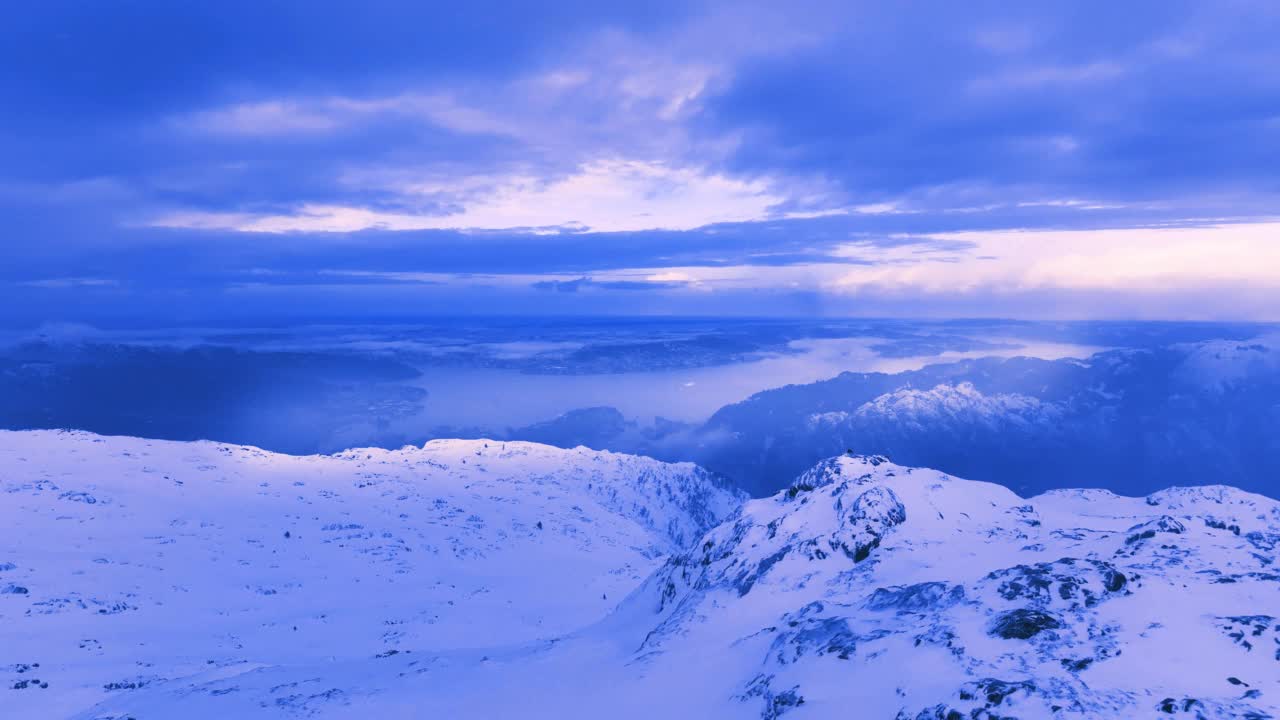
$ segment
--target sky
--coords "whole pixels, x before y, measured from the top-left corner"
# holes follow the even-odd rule
[[[473,314],[746,315],[1280,320],[1280,9],[1272,2],[688,2],[218,2],[50,0],[7,7],[0,40],[0,324],[245,323]]]

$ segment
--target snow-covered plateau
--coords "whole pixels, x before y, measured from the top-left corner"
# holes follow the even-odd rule
[[[211,442],[181,443],[52,431],[0,432],[0,718],[154,719],[159,718],[866,718],[950,720],[1012,718],[1266,718],[1280,716],[1280,502],[1220,485],[1169,489],[1138,499],[1098,490],[1056,490],[1025,500],[1002,486],[894,465],[884,458],[847,455],[821,462],[773,497],[751,500],[701,468],[606,452],[489,441],[433,441],[424,447],[297,457]]]

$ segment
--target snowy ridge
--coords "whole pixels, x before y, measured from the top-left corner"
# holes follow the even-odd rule
[[[453,441],[405,451],[355,451],[332,458],[290,458],[212,444],[152,443],[49,433],[6,445],[3,483],[27,509],[50,508],[29,521],[1,579],[19,578],[29,594],[0,596],[5,645],[32,655],[5,669],[15,684],[38,675],[67,689],[54,704],[29,687],[7,693],[32,715],[91,719],[345,717],[549,718],[891,718],[895,720],[1128,717],[1263,718],[1280,716],[1280,502],[1223,486],[1172,488],[1138,499],[1098,490],[1056,490],[1026,500],[1001,486],[895,465],[882,457],[840,456],[820,463],[773,497],[745,502],[694,468],[587,451]],[[70,554],[60,534],[133,507],[124,482],[95,486],[125,467],[133,484],[164,478],[161,457],[184,459],[184,479],[202,472],[230,480],[242,502],[224,507],[203,503],[180,526],[119,528],[115,540],[96,531]],[[254,528],[282,482],[278,510],[310,544],[293,550]],[[22,612],[61,594],[83,603],[45,615]],[[201,546],[195,520],[229,529],[237,529]],[[166,607],[202,620],[197,628],[165,621]],[[86,563],[38,555],[47,546]],[[181,487],[219,489],[218,482],[192,480]],[[434,554],[417,548],[427,541],[452,550]],[[668,554],[675,538],[698,539]],[[93,473],[73,461],[88,452]],[[96,494],[94,506],[77,499],[76,492]],[[389,507],[356,498],[393,498]],[[401,539],[415,550],[391,552]],[[21,454],[39,470],[21,470]]]
[[[3,716],[54,718],[152,686],[313,662],[372,657],[411,647],[443,649],[493,646],[556,637],[605,614],[668,554],[737,508],[743,497],[700,468],[584,449],[564,450],[528,443],[436,440],[419,449],[349,451],[333,456],[293,457],[239,446],[99,437],[86,432],[0,432],[0,521],[5,529],[0,551],[0,671]]]
[[[626,602],[658,620],[642,645],[650,663],[674,663],[718,645],[739,661],[737,699],[754,711],[742,717],[839,717],[839,707],[859,707],[868,718],[1143,717],[1167,713],[1206,718],[1271,717],[1280,710],[1280,573],[1274,564],[1280,537],[1280,503],[1223,486],[1175,488],[1136,500],[1101,491],[1056,491],[1025,501],[1003,487],[896,466],[879,457],[842,457],[820,464],[774,498],[749,502],[741,514],[707,534],[696,548],[674,558]]]
[[[1273,376],[1280,371],[1280,335],[1275,334],[1244,342],[1234,342],[1222,340],[1176,346],[1186,354],[1173,376],[1187,387],[1200,387],[1212,392],[1220,393],[1251,378]]]
[[[859,423],[883,422],[916,427],[923,427],[940,421],[953,424],[958,423],[999,427],[1011,424],[1027,425],[1052,423],[1063,415],[1063,409],[1052,403],[1045,403],[1031,396],[1010,393],[985,395],[967,381],[955,384],[940,384],[929,390],[906,388],[882,395],[860,406],[852,417]]]

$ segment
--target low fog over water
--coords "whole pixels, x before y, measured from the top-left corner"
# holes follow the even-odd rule
[[[109,434],[240,443],[291,453],[327,453],[363,446],[399,447],[441,437],[529,440],[567,447],[578,445],[702,463],[756,493],[767,493],[819,458],[847,451],[890,454],[895,460],[998,481],[1024,492],[1070,483],[1137,492],[1156,480],[1194,483],[1210,469],[1249,489],[1280,464],[1280,444],[1260,429],[1280,424],[1276,329],[1266,325],[1148,323],[907,322],[901,321],[562,320],[533,322],[498,320],[387,325],[111,331],[58,327],[10,338],[0,356],[0,428],[70,428]]]
[[[256,328],[102,330],[81,326],[54,326],[8,335],[0,359],[6,364],[10,402],[0,417],[6,427],[86,427],[107,433],[168,435],[242,442],[297,452],[337,451],[351,445],[414,442],[446,432],[494,433],[547,420],[579,408],[608,407],[645,426],[660,418],[686,423],[703,422],[721,407],[773,387],[824,380],[844,372],[902,372],[934,363],[986,356],[1085,357],[1116,342],[1139,340],[1046,325],[871,322],[568,320],[535,323],[493,320],[416,325],[312,326],[285,330]]]
[[[884,338],[862,337],[793,340],[785,353],[764,352],[759,359],[687,369],[578,374],[535,374],[512,369],[425,367],[421,377],[411,382],[430,393],[421,413],[404,420],[405,431],[451,425],[499,428],[538,422],[580,407],[612,406],[628,417],[647,424],[657,417],[686,422],[702,422],[722,406],[743,400],[760,391],[784,385],[808,383],[833,377],[843,372],[876,372],[893,373],[920,368],[932,363],[987,356],[1026,356],[1050,359],[1069,357],[1085,358],[1102,349],[1096,346],[1021,340],[1002,337],[979,338],[1000,347],[990,350],[947,351],[929,355],[883,356],[872,347],[889,341]]]

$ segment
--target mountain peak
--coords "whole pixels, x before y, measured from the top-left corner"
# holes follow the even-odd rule
[[[1280,534],[1280,503],[1225,487],[1171,489],[1143,499],[1092,491],[1055,491],[1025,500],[1002,486],[953,478],[937,471],[899,467],[880,456],[843,455],[821,462],[773,497],[754,500],[684,553],[674,556],[630,599],[624,613],[647,607],[653,627],[639,645],[641,653],[675,664],[719,639],[737,657],[755,655],[762,664],[740,676],[736,698],[771,719],[796,708],[856,704],[870,717],[920,718],[1046,716],[1065,709],[1088,716],[1145,715],[1190,702],[1202,718],[1234,717],[1276,706],[1258,698],[1280,692],[1273,663],[1280,658],[1280,644],[1270,647],[1280,578],[1272,566]],[[1267,641],[1261,655],[1231,642],[1246,624]],[[1142,689],[1132,687],[1135,672],[1145,678]],[[927,665],[925,677],[904,669]]]

